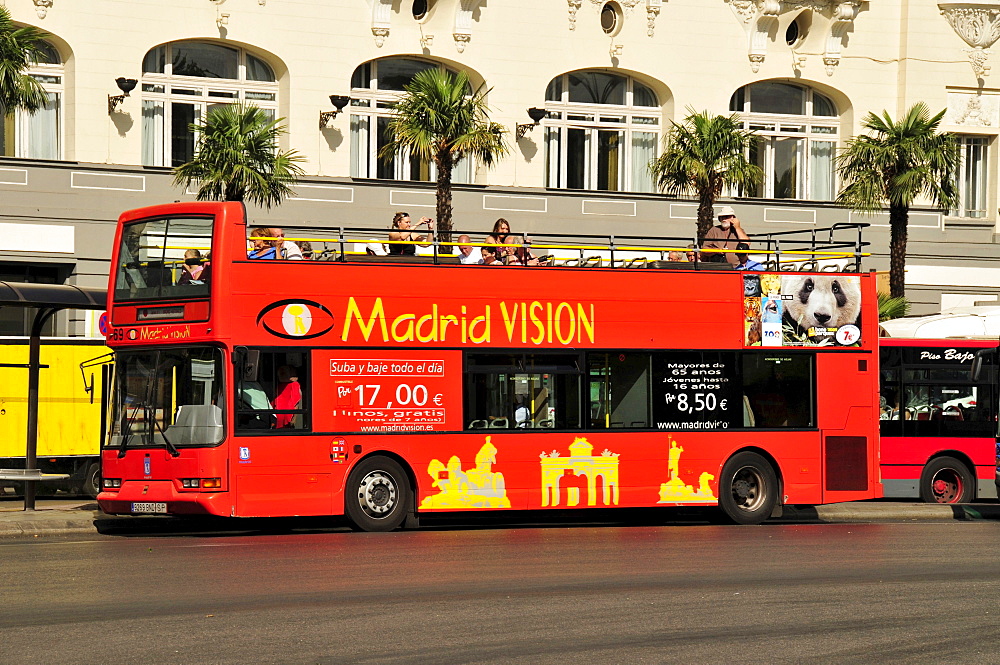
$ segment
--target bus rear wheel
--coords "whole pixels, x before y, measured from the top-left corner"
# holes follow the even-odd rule
[[[378,532],[392,531],[403,523],[412,502],[412,492],[406,475],[401,466],[391,458],[376,456],[364,460],[358,464],[349,476],[346,492],[345,511],[354,528],[361,531]]]
[[[921,476],[920,489],[921,500],[928,503],[941,503],[948,504],[965,503],[973,501],[975,497],[975,480],[971,472],[965,464],[952,457],[940,457],[932,460],[925,466]]]
[[[750,452],[742,452],[730,458],[723,467],[719,484],[719,504],[726,517],[738,524],[760,524],[770,516],[776,504],[778,491],[777,477],[773,468],[763,456]]]

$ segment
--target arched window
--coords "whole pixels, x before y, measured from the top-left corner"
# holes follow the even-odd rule
[[[0,155],[53,160],[61,159],[62,105],[64,85],[64,67],[58,52],[51,44],[42,41],[38,60],[30,65],[26,73],[42,84],[48,97],[48,103],[32,115],[19,109],[15,113],[2,115],[3,130],[0,134]]]
[[[147,53],[143,61],[142,104],[143,164],[157,166],[177,166],[190,160],[194,156],[195,138],[189,124],[202,121],[206,112],[217,105],[234,103],[241,100],[252,103],[276,117],[278,88],[273,70],[267,63],[245,50],[210,42],[182,41],[155,47]]]
[[[602,71],[577,71],[555,77],[547,86],[545,128],[547,187],[620,191],[653,192],[654,188],[648,165],[656,157],[662,119],[660,104],[655,93],[647,86],[632,78],[615,73]]]
[[[389,57],[367,62],[357,67],[352,76],[350,120],[351,144],[351,176],[357,178],[373,178],[416,181],[429,181],[436,177],[434,165],[402,153],[385,158],[379,154],[388,141],[387,129],[393,103],[401,97],[405,87],[417,73],[442,66],[434,62],[404,57]],[[455,166],[452,175],[454,183],[471,182],[470,159],[461,159]]]
[[[816,200],[833,200],[835,193],[835,157],[839,125],[838,110],[830,98],[805,86],[782,82],[761,82],[739,88],[731,98],[730,109],[741,117],[745,128],[755,131],[759,139],[751,155],[752,160],[764,170],[764,181],[753,197]]]

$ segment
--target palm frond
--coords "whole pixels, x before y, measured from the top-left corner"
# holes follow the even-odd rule
[[[174,185],[186,187],[196,181],[198,185],[197,200],[248,200],[254,204],[269,208],[292,194],[292,186],[303,173],[299,164],[304,159],[294,151],[279,151],[277,142],[285,131],[281,123],[283,119],[272,120],[265,111],[251,104],[239,104],[216,107],[209,112],[204,123],[190,125],[198,138],[196,154],[193,160],[174,168]]]

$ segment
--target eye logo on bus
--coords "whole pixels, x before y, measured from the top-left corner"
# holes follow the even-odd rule
[[[286,339],[309,339],[321,336],[333,328],[334,320],[331,311],[322,304],[308,300],[283,300],[271,304],[261,310],[256,319],[257,324],[273,335]]]

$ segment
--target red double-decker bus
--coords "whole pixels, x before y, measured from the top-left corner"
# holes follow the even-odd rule
[[[428,257],[369,256],[344,231],[286,230],[287,241],[311,242],[315,260],[249,260],[246,213],[240,203],[178,203],[127,212],[120,217],[110,289],[111,344],[116,353],[114,413],[103,455],[102,510],[119,514],[167,513],[236,516],[345,515],[358,530],[391,530],[428,512],[718,505],[735,523],[760,523],[785,504],[815,504],[879,497],[877,326],[874,274],[859,272],[736,272],[725,263],[678,264],[655,259],[686,240],[614,239],[601,251],[593,239],[562,240],[532,247],[554,257],[546,267],[462,266],[435,242]],[[797,246],[792,236],[770,236],[754,242],[779,266],[791,257],[821,264],[837,256],[861,257],[862,242],[836,243],[817,247],[815,232]],[[207,258],[196,280],[183,266]]]
[[[885,497],[918,498],[926,502],[961,503],[997,498],[996,474],[998,413],[997,340],[953,339],[907,339],[882,337],[880,344],[881,415],[881,471]],[[977,355],[987,360],[975,377],[971,369]]]

